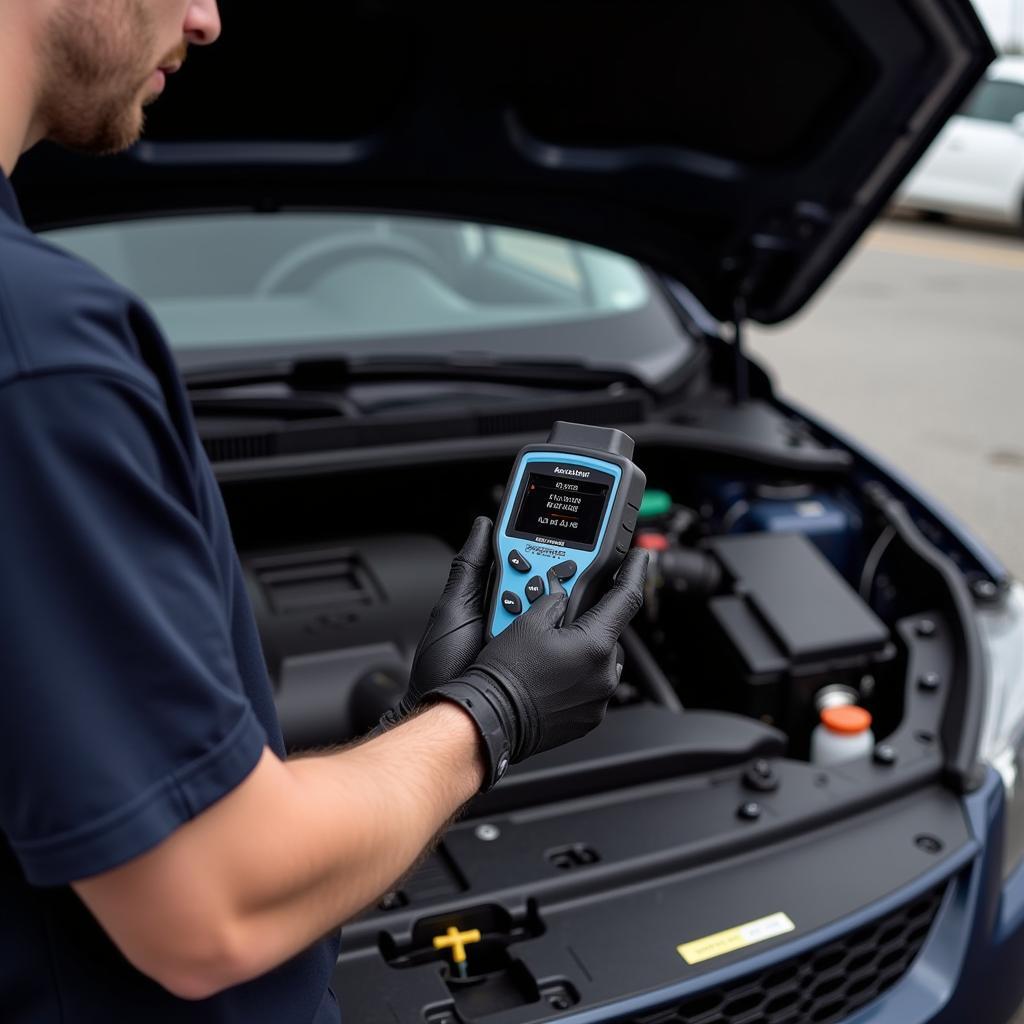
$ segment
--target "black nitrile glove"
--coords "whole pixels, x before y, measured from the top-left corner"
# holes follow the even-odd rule
[[[433,689],[429,696],[454,700],[474,718],[483,738],[488,760],[484,789],[490,788],[505,772],[509,764],[583,736],[602,721],[607,704],[619,681],[617,638],[641,606],[649,553],[636,548],[626,557],[608,594],[570,625],[558,627],[566,608],[566,593],[553,573],[548,573],[548,591],[482,650],[479,657],[460,677]]]
[[[397,707],[385,713],[381,723],[385,728],[395,724],[413,711],[430,691],[463,673],[476,659],[484,645],[484,602],[491,557],[491,520],[479,516],[474,522],[466,542],[452,562],[449,577],[441,596],[431,613],[426,630],[415,651],[407,691]]]

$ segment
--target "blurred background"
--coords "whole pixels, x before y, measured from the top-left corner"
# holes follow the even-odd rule
[[[988,77],[946,127],[903,187],[888,217],[878,223],[804,313],[781,328],[751,331],[751,350],[769,370],[777,370],[783,395],[872,447],[925,488],[986,541],[1018,578],[1024,579],[1024,539],[1020,525],[1024,493],[1024,55],[1024,0],[975,0],[978,11],[997,47],[1006,55],[990,68]]]
[[[1018,0],[975,0],[975,5],[990,36],[998,48],[1007,53],[1020,53],[1024,44],[1024,5]]]

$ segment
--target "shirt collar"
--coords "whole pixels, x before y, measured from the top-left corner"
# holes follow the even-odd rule
[[[18,224],[24,224],[18,201],[12,186],[2,171],[0,171],[0,212],[5,213]]]

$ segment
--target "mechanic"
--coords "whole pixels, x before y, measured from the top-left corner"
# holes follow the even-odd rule
[[[45,138],[84,153],[116,152],[137,141],[144,111],[193,46],[214,43],[221,30],[216,0],[0,0],[0,610],[0,1014],[5,1022],[327,1022],[340,1018],[329,982],[337,951],[337,926],[393,886],[469,798],[495,781],[504,765],[582,735],[600,721],[616,682],[615,641],[640,604],[646,555],[628,556],[611,591],[576,624],[558,628],[566,598],[558,584],[494,641],[483,647],[482,601],[489,556],[489,522],[477,519],[414,658],[409,690],[385,729],[347,749],[286,760],[259,643],[224,510],[168,350],[146,308],[110,280],[33,236],[23,225],[8,177],[21,153]]]

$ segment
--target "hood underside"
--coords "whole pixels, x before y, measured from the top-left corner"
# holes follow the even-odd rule
[[[145,141],[124,156],[102,160],[79,158],[44,145],[24,159],[14,180],[30,225],[39,228],[182,210],[387,209],[509,224],[587,241],[629,254],[681,280],[716,317],[778,322],[798,311],[843,258],[994,56],[969,0],[725,0],[680,2],[576,0],[558,3],[408,5],[391,0],[294,3],[273,18],[240,0],[221,0],[225,35],[215,47],[195,53],[151,112]]]

